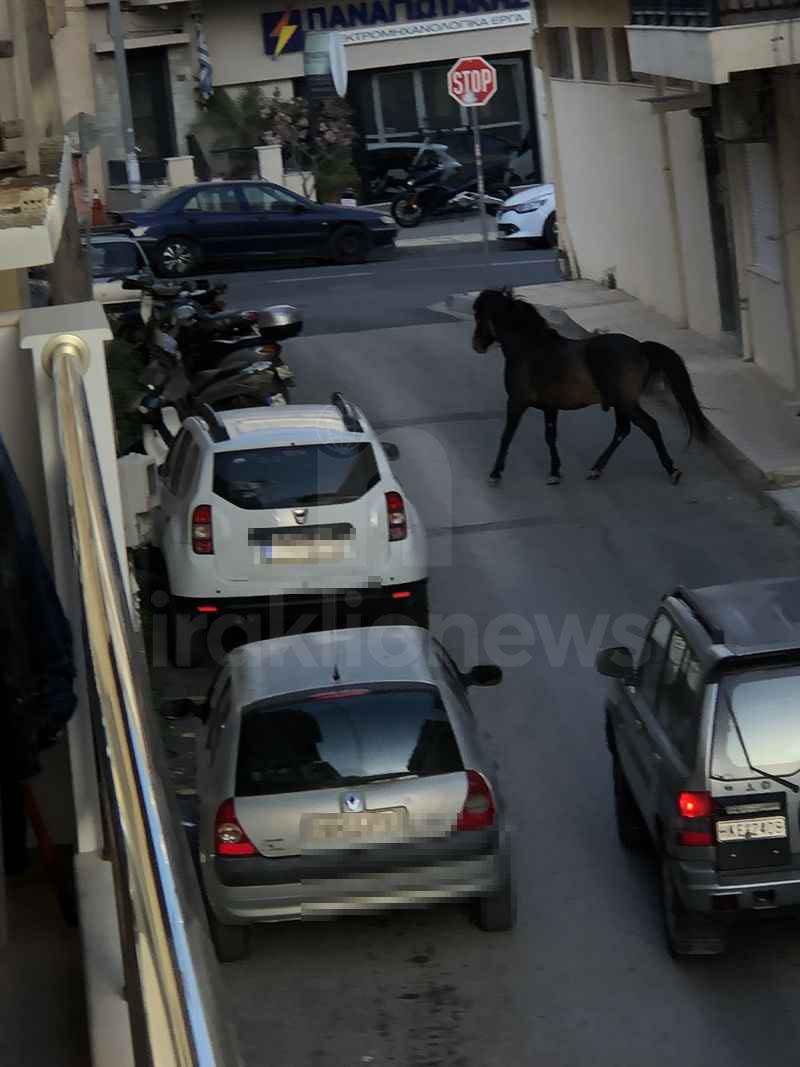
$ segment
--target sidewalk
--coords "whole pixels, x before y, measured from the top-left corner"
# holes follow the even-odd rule
[[[651,310],[621,290],[609,290],[590,281],[577,281],[515,288],[515,293],[535,304],[564,335],[579,337],[593,331],[621,332],[642,340],[656,340],[676,350],[684,358],[700,401],[712,425],[716,445],[789,521],[800,529],[800,417],[800,401],[780,389],[756,366],[741,359],[733,346],[714,341],[692,331],[675,327],[667,318]],[[471,305],[476,293],[456,294],[434,309],[461,318],[471,318]]]

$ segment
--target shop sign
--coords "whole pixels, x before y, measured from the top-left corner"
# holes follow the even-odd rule
[[[305,32],[320,31],[342,31],[345,44],[365,43],[370,40],[382,40],[505,26],[530,23],[530,0],[359,0],[355,2],[269,12],[262,16],[265,53],[274,57],[303,51]],[[378,37],[364,36],[359,30],[377,27],[396,29],[397,33],[381,33]],[[429,30],[424,27],[429,21],[432,25]],[[508,15],[517,16],[509,20]]]

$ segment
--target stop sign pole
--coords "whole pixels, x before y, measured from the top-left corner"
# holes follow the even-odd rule
[[[485,259],[489,260],[489,247],[486,211],[483,161],[478,118],[478,108],[485,105],[497,92],[497,73],[495,68],[481,57],[467,57],[458,60],[448,72],[448,91],[452,98],[468,110],[472,129],[481,225],[482,241]]]

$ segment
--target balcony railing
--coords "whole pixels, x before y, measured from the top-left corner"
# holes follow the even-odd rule
[[[779,18],[800,16],[800,0],[631,0],[632,24],[672,27],[715,27],[743,22],[768,21]]]

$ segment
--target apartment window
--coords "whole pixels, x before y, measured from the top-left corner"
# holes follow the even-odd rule
[[[578,40],[578,46],[582,79],[586,81],[609,81],[609,71],[605,32],[603,28],[581,28],[577,30]]]
[[[572,79],[574,75],[572,59],[570,31],[566,26],[546,29],[546,37],[550,66],[551,77],[557,78]]]

